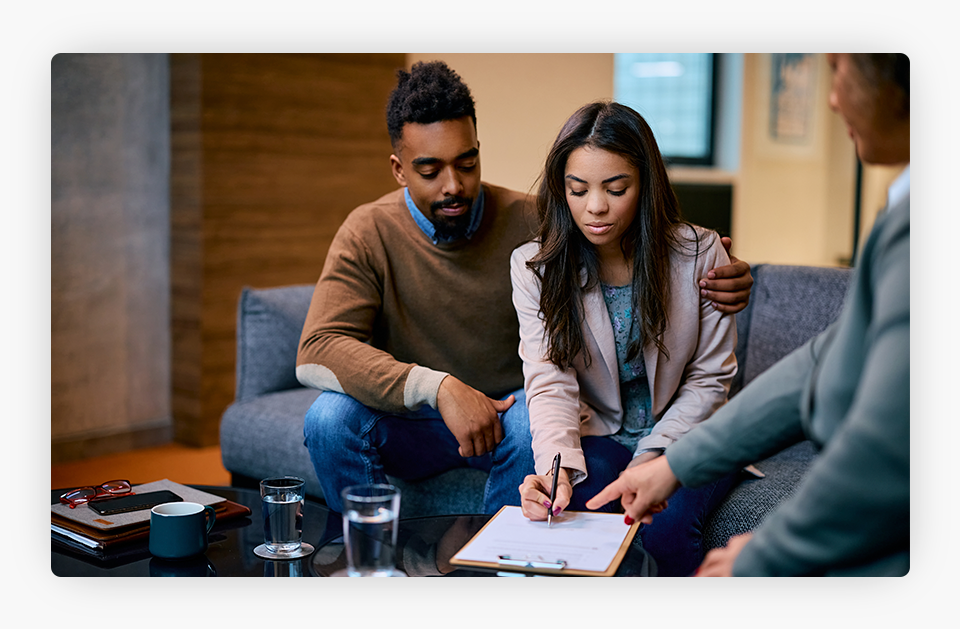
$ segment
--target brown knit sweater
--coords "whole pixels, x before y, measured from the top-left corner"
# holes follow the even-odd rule
[[[484,183],[484,206],[482,222],[469,241],[436,245],[422,232],[408,212],[402,188],[352,211],[335,236],[313,296],[300,341],[296,375],[304,386],[341,392],[372,408],[396,413],[426,404],[436,408],[440,381],[448,374],[496,399],[523,386],[522,364],[518,356],[519,333],[517,317],[511,301],[510,256],[514,248],[531,238],[535,222],[533,203],[528,196]]]

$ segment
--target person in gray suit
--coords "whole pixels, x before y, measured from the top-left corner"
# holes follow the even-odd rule
[[[726,546],[707,553],[695,576],[904,575],[909,571],[910,333],[909,159],[910,155],[909,59],[903,54],[829,54],[828,61],[832,71],[830,107],[844,118],[860,159],[869,164],[904,165],[904,170],[889,190],[887,208],[880,214],[860,255],[842,311],[832,326],[766,371],[708,419],[666,449],[664,456],[628,469],[586,504],[593,510],[619,497],[628,517],[648,523],[678,487],[698,487],[807,438],[821,449],[799,489],[779,505],[755,531],[731,538]]]

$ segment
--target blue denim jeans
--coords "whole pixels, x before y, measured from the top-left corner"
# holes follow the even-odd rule
[[[705,486],[693,489],[681,487],[668,500],[668,508],[653,517],[653,524],[641,525],[639,534],[643,548],[656,560],[658,576],[689,576],[698,568],[705,554],[702,541],[702,533],[707,518],[735,484],[738,474],[734,473]],[[618,477],[632,458],[632,453],[616,441],[606,437],[588,436],[581,438],[581,447],[585,455],[588,474],[587,479],[575,486],[569,510],[586,510],[585,503]],[[622,512],[620,501],[612,501],[597,511]]]
[[[391,414],[366,407],[347,395],[324,391],[307,412],[304,425],[305,443],[328,505],[332,510],[341,511],[340,491],[349,485],[387,482],[387,475],[406,480],[418,480],[460,467],[478,468],[489,473],[483,500],[484,513],[495,513],[503,505],[519,505],[519,487],[525,476],[534,472],[530,427],[524,390],[513,391],[516,402],[500,416],[504,437],[493,452],[477,457],[462,458],[458,451],[459,445],[437,411],[428,406],[405,414]]]

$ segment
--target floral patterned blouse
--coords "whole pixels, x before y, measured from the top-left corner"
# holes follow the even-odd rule
[[[651,407],[651,396],[642,351],[630,361],[626,359],[630,343],[640,337],[640,327],[636,325],[632,310],[632,286],[610,286],[602,283],[601,288],[613,329],[619,368],[621,402],[624,412],[624,421],[619,430],[610,437],[628,449],[631,453],[635,451],[638,441],[650,433],[654,424]]]

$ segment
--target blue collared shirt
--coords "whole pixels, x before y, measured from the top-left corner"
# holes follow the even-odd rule
[[[437,238],[434,226],[418,208],[413,201],[408,188],[404,188],[404,195],[407,207],[416,223],[434,244],[439,244],[442,242],[451,242],[447,239],[441,240]],[[482,220],[484,192],[481,185],[480,191],[472,207],[472,219],[466,233],[466,238],[471,238],[478,228]]]
[[[910,165],[908,163],[904,170],[891,185],[888,190],[888,206],[892,207],[909,195],[910,189]]]

